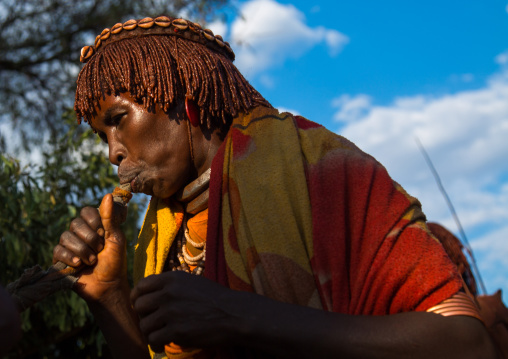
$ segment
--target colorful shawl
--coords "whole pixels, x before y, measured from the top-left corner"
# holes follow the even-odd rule
[[[205,276],[233,289],[255,292],[280,301],[354,315],[380,315],[411,311],[424,311],[456,293],[462,286],[456,270],[439,243],[428,231],[419,203],[390,178],[384,167],[349,141],[304,118],[262,107],[258,107],[249,114],[235,119],[223,145],[214,159],[210,187],[207,253]]]
[[[213,161],[210,183],[209,211],[205,276],[232,289],[254,292],[280,301],[353,315],[382,315],[410,311],[423,311],[454,295],[462,286],[456,270],[439,243],[428,231],[419,203],[390,178],[384,167],[349,141],[304,118],[259,106],[249,114],[235,118],[231,128]],[[161,273],[171,244],[181,223],[181,207],[171,202],[152,199],[139,238],[135,256],[134,275],[136,281],[144,276]]]

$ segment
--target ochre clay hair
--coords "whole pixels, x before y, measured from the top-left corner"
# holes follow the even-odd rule
[[[78,76],[75,107],[79,123],[82,119],[87,122],[97,114],[100,99],[108,95],[128,92],[138,102],[150,111],[155,111],[155,106],[159,105],[167,113],[177,102],[192,99],[200,107],[200,123],[209,129],[218,129],[223,132],[227,131],[233,118],[239,114],[259,105],[272,106],[253,88],[232,63],[235,56],[228,43],[208,29],[203,29],[197,24],[184,19],[177,19],[161,16],[154,19],[147,18],[119,23],[97,36],[94,46],[85,46],[81,51],[81,62],[86,63]]]

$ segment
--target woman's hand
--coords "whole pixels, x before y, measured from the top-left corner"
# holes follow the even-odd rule
[[[127,285],[126,242],[124,234],[120,228],[119,211],[126,210],[114,204],[110,193],[104,197],[99,210],[92,207],[86,207],[81,210],[80,217],[75,219],[71,222],[70,229],[61,235],[59,244],[53,250],[53,263],[60,261],[72,267],[86,266],[80,273],[79,279],[75,288],[79,295],[88,301],[97,301],[107,299],[109,293],[122,289],[123,291]]]
[[[205,278],[182,272],[173,271],[147,277],[141,280],[131,293],[131,301],[140,318],[140,328],[146,339],[154,351],[164,351],[164,346],[171,342],[187,348],[204,348],[224,344],[227,339],[228,346],[233,344],[235,336],[235,324],[239,318],[236,303],[241,304],[242,300],[236,297],[246,294],[228,289]]]

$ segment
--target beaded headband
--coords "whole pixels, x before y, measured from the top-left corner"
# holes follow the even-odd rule
[[[160,16],[154,19],[149,17],[139,20],[129,20],[124,23],[117,23],[113,27],[104,29],[96,38],[94,46],[84,46],[81,50],[80,62],[86,63],[101,47],[113,42],[128,38],[139,36],[154,35],[167,35],[178,36],[204,45],[218,52],[223,54],[233,62],[236,57],[228,42],[224,41],[220,35],[214,35],[210,29],[203,29],[199,24],[180,18],[173,18],[164,16]]]

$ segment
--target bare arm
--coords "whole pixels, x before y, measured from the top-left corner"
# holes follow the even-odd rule
[[[487,359],[496,357],[490,338],[479,320],[467,317],[444,317],[436,314],[416,312],[385,316],[351,316],[283,303],[255,294],[229,290],[208,280],[183,273],[173,272],[149,277],[141,281],[132,293],[134,305],[141,318],[140,327],[154,349],[162,351],[164,344],[171,342],[188,347],[202,347],[239,345],[282,357],[295,358],[435,358],[478,358]]]
[[[0,286],[0,357],[7,353],[8,351],[19,339],[21,335],[20,317],[16,308],[8,293]]]
[[[247,335],[238,337],[242,344],[257,343],[262,350],[286,357],[300,356],[326,358],[413,358],[448,358],[496,358],[495,352],[489,337],[482,323],[474,318],[462,316],[446,317],[431,313],[415,312],[384,316],[353,316],[334,313],[275,302],[265,298],[245,297],[251,310],[244,322],[238,325],[247,329]]]
[[[132,309],[129,298],[130,288],[126,288],[112,293],[105,298],[100,302],[89,302],[88,305],[95,319],[104,335],[112,353],[115,358],[150,358],[148,351],[147,345],[143,338],[139,329],[139,323],[137,315]]]
[[[149,358],[148,350],[138,326],[138,319],[132,308],[129,296],[130,288],[127,279],[126,244],[125,237],[119,226],[119,222],[115,216],[112,196],[107,194],[104,198],[100,208],[100,215],[96,208],[87,207],[82,210],[80,216],[71,223],[70,230],[63,233],[60,240],[60,244],[55,247],[53,261],[60,261],[75,267],[83,264],[87,266],[82,272],[75,288],[76,292],[86,300],[109,345],[115,358]]]

